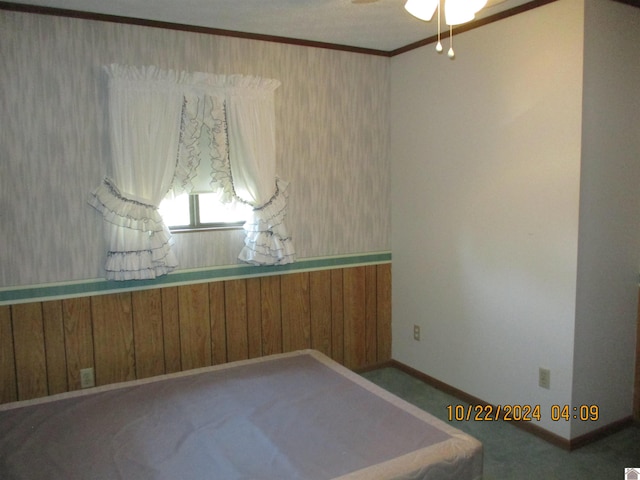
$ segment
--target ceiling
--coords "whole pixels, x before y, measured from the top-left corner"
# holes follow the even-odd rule
[[[393,51],[437,34],[437,19],[427,22],[416,19],[403,9],[405,0],[153,0],[18,0],[11,3],[108,15],[184,25],[271,36],[388,52]],[[544,3],[539,0],[489,0],[487,5],[475,18],[480,19],[507,12],[511,9]]]

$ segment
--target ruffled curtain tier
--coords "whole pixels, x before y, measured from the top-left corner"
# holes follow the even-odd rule
[[[89,203],[101,213],[105,222],[105,234],[109,246],[105,268],[109,280],[152,279],[170,272],[179,265],[172,249],[173,240],[169,231],[155,207],[127,198],[121,194],[111,180],[107,179],[92,193]]]
[[[92,206],[101,212],[105,221],[112,224],[129,229],[148,232],[157,232],[166,229],[161,216],[155,206],[146,204],[122,195],[111,179],[105,178],[102,184],[93,192],[89,202]]]
[[[288,234],[285,222],[288,193],[288,183],[277,178],[276,185],[276,192],[267,204],[253,210],[252,218],[244,224],[245,236],[245,246],[239,254],[239,259],[247,263],[258,265],[280,265],[295,262],[295,251],[292,240]]]
[[[233,198],[233,191],[228,153],[226,116],[223,92],[212,92],[198,95],[190,93],[185,94],[182,113],[180,140],[178,156],[172,190],[173,194],[218,192],[222,201],[228,204]]]

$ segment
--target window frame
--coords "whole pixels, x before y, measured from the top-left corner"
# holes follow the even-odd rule
[[[214,222],[206,223],[200,222],[200,209],[199,194],[188,194],[189,204],[189,215],[190,223],[187,225],[183,225],[167,226],[171,233],[185,233],[211,231],[222,230],[233,230],[242,229],[244,224],[246,223],[246,220],[242,220],[234,222]]]

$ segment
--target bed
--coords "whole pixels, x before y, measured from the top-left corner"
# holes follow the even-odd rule
[[[482,475],[482,444],[473,438],[387,392],[314,350],[305,350],[51,396],[46,398],[0,405],[0,479],[169,479],[173,480],[208,479],[310,479],[479,479]]]

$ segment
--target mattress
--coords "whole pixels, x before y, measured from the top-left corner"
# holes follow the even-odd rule
[[[482,444],[475,439],[387,392],[316,351],[305,350],[51,396],[46,398],[0,405],[0,479],[183,479],[306,479],[479,479],[482,475]]]

